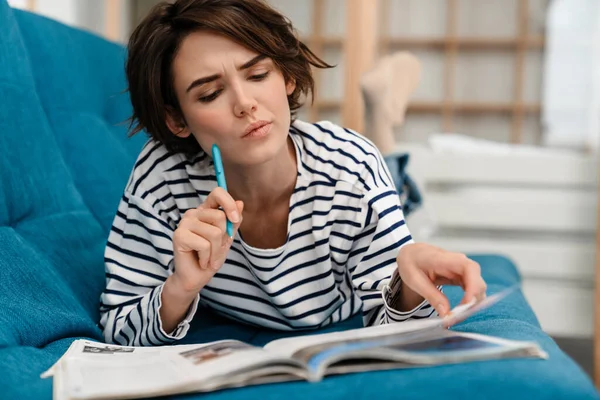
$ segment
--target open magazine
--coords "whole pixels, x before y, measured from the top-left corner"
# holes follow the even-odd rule
[[[267,383],[297,380],[318,381],[329,375],[375,370],[456,363],[513,357],[548,358],[547,354],[535,343],[506,340],[478,334],[456,332],[446,329],[482,309],[488,307],[515,289],[509,288],[478,303],[458,306],[445,318],[438,317],[343,331],[275,340],[261,348],[232,339],[202,344],[155,347],[132,347],[112,345],[85,340],[76,340],[56,364],[41,377],[53,376],[54,400],[81,399],[110,399],[141,398],[191,392],[208,392],[222,389]]]

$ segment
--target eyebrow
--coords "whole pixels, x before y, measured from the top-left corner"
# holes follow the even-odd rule
[[[218,74],[214,74],[209,76],[200,78],[195,80],[190,84],[186,90],[186,94],[187,93],[196,87],[213,81],[219,78],[221,76]],[[237,68],[238,72],[249,68],[255,65],[259,62],[263,60],[268,57],[265,55],[258,55]]]

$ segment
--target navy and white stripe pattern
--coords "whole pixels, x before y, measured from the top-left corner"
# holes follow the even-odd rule
[[[243,241],[243,232],[236,237],[224,265],[200,292],[185,318],[173,332],[164,332],[158,313],[163,282],[173,272],[172,236],[185,210],[199,206],[217,185],[212,162],[204,153],[192,159],[180,154],[169,154],[161,144],[151,141],[146,144],[135,165],[121,201],[109,236],[105,254],[107,286],[101,297],[101,325],[107,342],[131,345],[161,345],[183,338],[195,313],[203,307],[208,307],[232,319],[249,324],[283,330],[311,329],[342,321],[362,311],[365,325],[399,322],[411,318],[427,318],[435,312],[426,301],[410,312],[399,312],[390,306],[397,296],[400,281],[397,276],[396,257],[400,247],[412,241],[397,194],[382,156],[372,143],[357,133],[328,122],[313,124],[295,120],[290,129],[290,135],[295,145],[298,171],[296,186],[290,201],[287,241],[277,249],[256,249]]]

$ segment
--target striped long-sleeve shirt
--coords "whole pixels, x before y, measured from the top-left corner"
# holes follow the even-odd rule
[[[184,337],[195,314],[205,306],[232,319],[253,325],[285,330],[316,328],[344,320],[361,312],[365,325],[399,322],[411,318],[427,318],[435,312],[426,301],[409,312],[399,312],[392,307],[400,285],[397,272],[396,257],[400,248],[412,240],[404,219],[399,199],[382,156],[372,143],[357,133],[328,122],[313,124],[295,120],[290,129],[290,135],[295,146],[298,172],[296,185],[290,200],[287,238],[281,247],[270,249],[254,248],[243,241],[243,230],[235,239],[224,264],[198,295],[185,318],[173,332],[164,332],[159,315],[163,283],[173,271],[172,236],[186,210],[200,205],[217,185],[212,161],[204,152],[194,157],[169,153],[163,145],[151,140],[145,145],[134,167],[118,208],[105,250],[106,288],[101,297],[101,325],[107,342],[132,345],[155,345],[166,344]]]

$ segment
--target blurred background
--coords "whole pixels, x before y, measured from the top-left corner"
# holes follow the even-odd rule
[[[545,330],[591,374],[594,321],[594,292],[598,215],[598,151],[600,139],[600,3],[596,0],[270,0],[271,4],[287,15],[311,50],[338,68],[315,72],[317,87],[315,103],[302,108],[299,118],[310,121],[329,120],[362,132],[365,124],[359,88],[360,77],[381,55],[408,50],[421,60],[421,80],[409,103],[404,123],[395,128],[397,151],[411,154],[408,172],[417,182],[424,198],[423,206],[407,220],[416,239],[461,252],[503,254],[514,261],[523,278],[523,290]],[[12,4],[125,44],[133,28],[158,0],[8,0]]]

